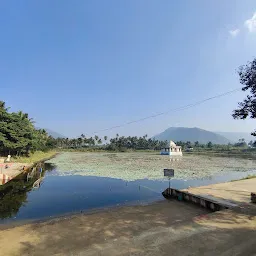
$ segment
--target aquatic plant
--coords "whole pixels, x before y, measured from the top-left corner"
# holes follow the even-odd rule
[[[164,179],[163,174],[163,168],[173,168],[175,171],[175,178],[180,179],[198,179],[208,177],[220,173],[231,171],[246,171],[255,170],[256,162],[255,160],[249,160],[232,158],[216,157],[195,156],[191,155],[176,159],[171,159],[171,162],[169,156],[163,156],[147,153],[70,153],[63,153],[52,159],[47,162],[55,165],[59,175],[73,175],[94,176],[114,178],[128,181],[132,181],[141,179],[160,180]]]

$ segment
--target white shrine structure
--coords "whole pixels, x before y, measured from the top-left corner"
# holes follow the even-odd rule
[[[163,148],[160,153],[162,155],[178,156],[182,156],[182,153],[181,146],[177,146],[173,141],[170,141],[170,146],[168,147]]]

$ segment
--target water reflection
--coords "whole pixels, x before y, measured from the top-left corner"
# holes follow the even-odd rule
[[[181,161],[182,160],[182,156],[178,157],[170,156],[170,162],[174,162]]]
[[[155,180],[141,179],[130,182],[118,179],[90,176],[59,176],[54,165],[48,164],[43,164],[42,166],[31,170],[29,173],[21,175],[15,179],[0,187],[0,223],[6,223],[20,220],[43,219],[51,216],[55,216],[105,207],[128,204],[138,204],[162,199],[162,191],[168,187],[168,180]],[[170,182],[172,188],[182,189],[191,186],[198,186],[207,185],[213,183],[224,182],[245,177],[250,172],[230,172],[199,179],[190,179],[184,180],[172,178]],[[42,184],[38,189],[34,189],[38,179],[43,179]],[[42,168],[42,173],[39,169]]]
[[[18,212],[21,206],[26,204],[27,200],[27,193],[33,189],[34,184],[39,178],[43,178],[45,174],[45,164],[38,164],[37,166],[32,168],[29,172],[23,173],[19,175],[3,185],[0,186],[0,219],[11,218],[9,217],[15,216]]]

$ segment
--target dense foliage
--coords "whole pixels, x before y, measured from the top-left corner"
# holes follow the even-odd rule
[[[149,138],[149,140],[146,134],[142,137],[133,136],[135,137],[127,136],[129,137],[121,136],[121,137],[117,134],[115,138],[111,138],[108,142],[108,137],[104,135],[104,141],[98,136],[87,138],[82,134],[79,138],[75,139],[61,138],[56,139],[57,146],[63,148],[99,148],[107,150],[125,151],[130,149],[133,150],[159,150],[164,147],[169,145],[167,141],[160,141]]]
[[[248,117],[253,118],[251,119],[256,119],[256,58],[251,62],[250,62],[246,65],[240,67],[238,72],[240,79],[240,83],[245,86],[241,89],[244,91],[250,90],[250,94],[247,95],[246,99],[244,99],[242,103],[240,101],[238,109],[234,110],[233,115],[234,119],[245,119]],[[256,136],[256,131],[252,132],[252,136]]]
[[[38,150],[42,150],[43,151],[51,147],[55,147],[54,139],[47,135],[46,131],[42,129],[36,129],[34,126],[33,120],[29,118],[28,114],[21,112],[23,111],[13,112],[9,112],[9,109],[5,107],[5,102],[0,101],[0,155],[5,155],[9,154],[18,156],[23,155],[27,155],[31,152]]]

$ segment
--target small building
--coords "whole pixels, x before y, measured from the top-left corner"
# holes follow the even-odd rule
[[[169,147],[166,147],[161,150],[160,154],[163,155],[178,156],[182,156],[182,153],[181,146],[177,146],[173,141],[170,141],[170,143]]]

